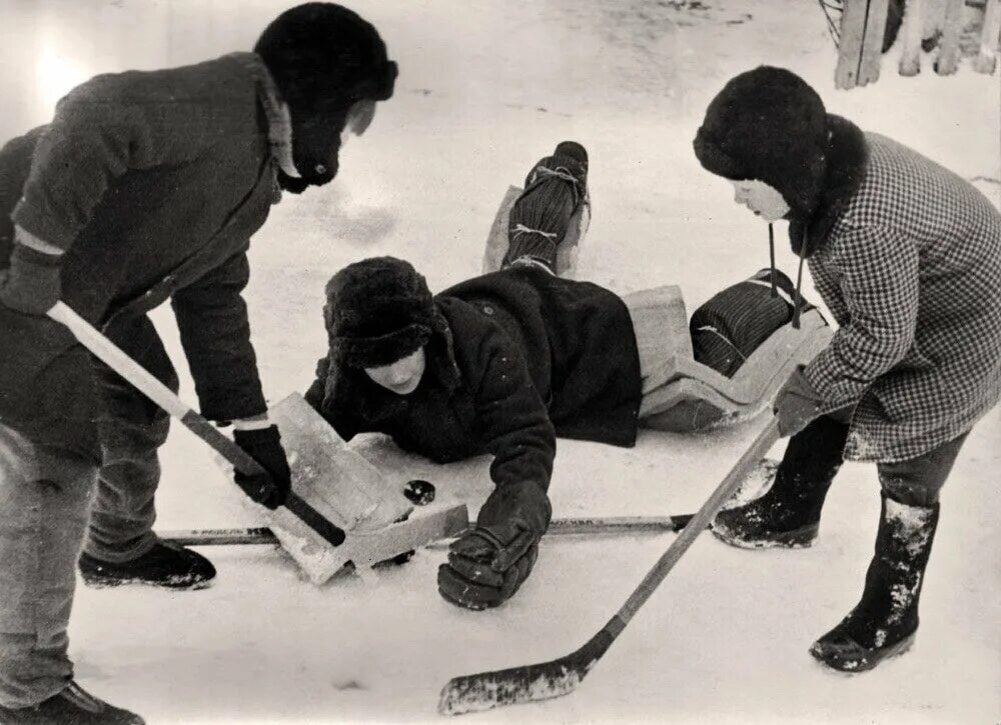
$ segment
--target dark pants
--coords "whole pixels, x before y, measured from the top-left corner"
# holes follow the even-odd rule
[[[101,560],[116,562],[129,561],[149,551],[156,539],[152,531],[155,516],[154,495],[160,479],[160,467],[157,450],[166,441],[169,425],[169,415],[119,376],[98,362],[95,371],[105,412],[97,424],[103,454],[95,499],[91,511],[89,534],[85,547],[87,553]],[[150,320],[144,316],[118,324],[107,330],[108,336],[130,356],[173,391],[178,391],[178,377]]]
[[[877,471],[882,489],[894,500],[908,505],[929,506],[938,501],[939,494],[969,433],[969,431],[913,459],[892,463],[877,462]],[[850,408],[833,412],[828,417],[840,424],[847,425],[851,418]],[[844,436],[839,436],[837,440],[830,442],[839,448],[835,457],[840,457],[845,445]],[[793,437],[790,442],[803,434],[802,432]],[[795,446],[788,446],[787,452]],[[816,430],[816,425],[810,424]]]
[[[914,506],[930,506],[938,501],[940,492],[968,435],[967,432],[914,459],[895,463],[878,463],[877,468],[881,486],[890,498],[902,503]]]
[[[151,528],[156,515],[153,500],[160,473],[156,450],[167,437],[168,419],[154,404],[101,364],[95,370],[106,410],[98,422],[104,464],[99,467],[67,450],[37,444],[15,430],[0,425],[0,704],[10,707],[31,706],[61,691],[72,680],[73,668],[67,654],[67,629],[74,593],[77,560],[86,536],[86,551],[103,560],[126,561],[146,553],[156,540]],[[121,323],[106,332],[118,345],[175,391],[178,379],[151,322],[145,317]]]

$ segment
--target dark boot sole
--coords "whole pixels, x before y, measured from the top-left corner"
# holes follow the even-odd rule
[[[746,538],[724,526],[715,523],[711,530],[713,535],[725,543],[738,548],[747,549],[785,548],[809,548],[817,537],[819,530],[819,524],[811,524],[792,530],[784,532],[775,532],[763,538]]]
[[[809,651],[812,656],[826,667],[846,674],[855,674],[872,670],[883,661],[903,654],[909,650],[913,644],[916,636],[916,631],[891,646],[869,650],[860,647],[861,652],[852,654],[841,653],[834,649],[824,651],[824,645],[816,641]]]

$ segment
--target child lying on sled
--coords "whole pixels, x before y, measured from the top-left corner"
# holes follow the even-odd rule
[[[661,296],[642,293],[623,298],[593,283],[557,277],[557,249],[586,201],[586,154],[578,144],[565,143],[533,169],[525,192],[511,210],[514,232],[501,269],[467,280],[433,297],[423,277],[406,261],[388,257],[366,259],[343,268],[327,283],[324,313],[330,347],[305,398],[347,440],[362,432],[388,433],[400,447],[443,463],[491,452],[490,476],[497,486],[479,512],[475,528],[452,544],[448,561],[439,568],[440,593],[452,603],[476,610],[499,605],[513,595],[531,572],[552,513],[547,495],[557,436],[632,447],[640,425],[657,428],[668,412],[656,403],[664,388],[674,382],[671,362],[679,349],[693,349],[687,328],[672,331],[655,304]],[[793,306],[757,275],[696,312],[698,327],[716,329],[710,344],[698,346],[724,373],[739,369],[754,340],[790,321]],[[722,341],[735,312],[752,322],[744,339]]]

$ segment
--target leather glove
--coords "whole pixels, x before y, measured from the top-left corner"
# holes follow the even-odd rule
[[[10,267],[6,270],[0,271],[0,303],[14,311],[33,316],[43,316],[59,301],[61,294],[60,273],[62,256],[43,253],[19,243],[15,243],[10,259]]]
[[[234,472],[234,480],[252,500],[269,509],[273,510],[285,503],[291,488],[291,475],[285,451],[280,442],[281,438],[276,426],[272,425],[266,428],[249,430],[234,430],[234,441],[263,467],[266,473],[255,476],[248,476],[238,471]]]
[[[548,527],[552,512],[548,497],[540,485],[532,480],[499,485],[487,500],[479,513],[476,526],[451,545],[447,563],[440,565],[438,575],[439,592],[446,600],[458,606],[479,610],[498,606],[513,596],[532,571],[538,555],[538,543]]]
[[[791,377],[779,391],[774,406],[774,412],[778,420],[781,437],[791,436],[801,431],[812,421],[824,414],[826,400],[810,385],[803,372],[805,366],[799,365]]]

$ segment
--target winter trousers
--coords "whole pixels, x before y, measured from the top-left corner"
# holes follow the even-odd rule
[[[913,459],[894,463],[877,462],[877,471],[881,487],[889,497],[901,503],[914,506],[930,506],[938,501],[940,492],[969,433],[969,431]],[[833,412],[828,416],[839,423],[847,424],[851,417],[848,409]],[[787,453],[798,448],[790,444],[798,436],[804,436],[802,431],[792,438],[786,449]],[[838,439],[837,444],[843,451],[844,445],[843,439]],[[817,426],[811,423],[811,430],[816,430]]]
[[[99,559],[121,562],[140,556],[155,544],[153,497],[159,480],[157,449],[166,439],[168,420],[151,402],[102,365],[95,363],[95,376],[106,408],[98,422],[103,461],[101,467],[67,450],[37,444],[14,430],[0,424],[0,704],[9,707],[31,706],[63,690],[74,677],[68,654],[67,630],[76,582],[76,563],[82,547]],[[120,323],[107,331],[115,342],[172,389],[177,390],[177,378],[152,324],[144,317]]]
[[[969,433],[967,432],[914,459],[893,463],[878,463],[877,468],[881,487],[889,497],[901,503],[913,506],[930,506],[938,502],[940,492]]]

